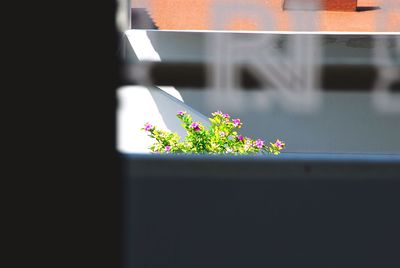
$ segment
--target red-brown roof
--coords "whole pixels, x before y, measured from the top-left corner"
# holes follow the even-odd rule
[[[156,25],[162,30],[221,30],[212,25],[212,12],[214,3],[255,3],[260,5],[265,14],[270,14],[276,24],[268,29],[259,27],[253,17],[232,19],[226,26],[224,30],[273,30],[286,31],[295,30],[292,18],[296,11],[283,10],[283,0],[256,0],[248,1],[224,0],[132,0],[132,7],[147,7]],[[316,29],[302,29],[305,30],[330,31],[349,31],[366,32],[383,31],[400,32],[400,9],[392,9],[388,10],[384,8],[384,0],[358,0],[358,6],[360,11],[349,12],[331,11],[307,11],[311,16],[315,16],[318,22]],[[383,17],[384,26],[377,28],[377,20]],[[400,8],[400,0],[399,4],[398,8]]]

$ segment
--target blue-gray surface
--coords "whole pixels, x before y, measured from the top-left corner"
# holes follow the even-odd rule
[[[267,267],[282,268],[305,267],[309,268],[334,267],[373,267],[400,268],[399,254],[400,250],[400,178],[400,155],[330,154],[298,154],[288,153],[277,156],[235,157],[140,155],[122,155],[124,172],[123,183],[123,201],[124,205],[123,230],[124,267],[196,267],[218,268]]]

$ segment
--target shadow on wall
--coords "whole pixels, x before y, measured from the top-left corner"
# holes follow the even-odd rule
[[[147,9],[143,8],[132,8],[131,11],[131,28],[134,29],[159,29],[151,17]]]
[[[350,89],[345,91],[331,90],[327,92],[323,91],[321,107],[314,112],[307,114],[295,113],[286,109],[278,102],[279,98],[269,90],[230,92],[229,96],[221,96],[205,87],[189,90],[190,86],[173,85],[185,102],[196,110],[206,115],[213,111],[220,110],[233,114],[243,120],[248,128],[242,130],[244,135],[273,138],[277,137],[290,142],[290,152],[343,152],[378,153],[399,153],[400,144],[395,141],[400,132],[399,123],[400,117],[393,115],[380,114],[372,104],[369,90],[355,91]],[[204,64],[207,58],[205,47],[206,33],[188,33],[184,35],[177,33],[156,32],[149,33],[149,39],[154,49],[158,54],[161,62],[170,63],[173,68],[174,63],[184,63],[188,66],[192,64]],[[336,54],[336,60],[349,60],[348,54],[353,54],[353,58],[370,62],[372,48],[365,47],[364,42],[356,42],[356,47],[349,47],[342,42],[349,38],[339,36],[334,42],[325,44],[326,59],[332,59]],[[244,106],[233,106],[228,97],[236,97],[241,100]],[[168,72],[168,76],[174,75],[182,76],[187,79],[187,71],[178,72],[174,71]],[[159,108],[162,115],[167,115],[170,110],[166,107]],[[189,80],[194,81],[200,76],[197,72],[193,72]],[[268,102],[261,107],[257,103],[267,96]],[[353,80],[346,80],[345,84],[347,87],[358,80],[353,77]],[[328,84],[332,84],[331,80],[325,78]],[[157,104],[162,106],[161,101],[155,100]],[[359,40],[358,36],[350,40]],[[186,45],[177,47],[177,43]],[[174,125],[166,120],[167,125]],[[339,74],[343,75],[343,69]]]
[[[200,121],[204,125],[208,126],[209,122],[207,117],[188,105],[184,103],[167,93],[162,90],[156,88],[156,87],[149,91],[165,124],[172,132],[177,132],[181,137],[185,137],[186,133],[185,129],[181,126],[181,122],[176,116],[177,112],[182,111],[187,111],[192,117],[194,121]]]
[[[189,76],[187,69],[175,69],[180,64],[198,66],[211,62],[206,52],[206,39],[210,34],[193,32],[189,33],[138,30],[127,33],[129,44],[126,55],[131,60],[138,59],[142,61],[149,60],[157,65],[168,64],[168,72],[163,72],[163,78],[170,77],[162,83],[157,83],[164,92],[167,87],[193,109],[205,115],[209,115],[212,111],[221,110],[234,115],[242,119],[248,127],[242,129],[241,134],[258,137],[265,137],[269,139],[279,138],[290,143],[290,152],[321,152],[400,153],[400,145],[397,141],[400,134],[400,117],[396,114],[386,114],[378,111],[372,101],[371,92],[375,76],[365,76],[372,78],[369,88],[363,87],[359,90],[354,90],[353,85],[361,85],[358,76],[353,76],[348,79],[340,79],[344,82],[338,85],[332,77],[344,76],[348,73],[355,74],[354,64],[345,69],[341,63],[364,62],[366,67],[371,66],[372,62],[373,43],[369,44],[369,40],[359,36],[339,35],[325,37],[324,48],[324,63],[334,59],[337,64],[337,74],[323,76],[324,83],[328,83],[330,91],[322,90],[320,107],[313,111],[305,113],[299,113],[288,108],[287,101],[282,101],[282,95],[271,87],[264,87],[257,91],[244,90],[227,94],[212,90],[206,86],[189,89],[190,85],[183,86],[168,82],[177,78],[193,83],[199,75],[198,70],[194,70]],[[171,116],[174,120],[176,111],[172,111],[167,107],[163,107],[162,101],[152,95],[152,100],[158,107],[157,113],[163,116],[173,113]],[[166,128],[172,128],[177,126],[164,117],[162,122],[166,124]],[[247,38],[248,34],[243,33],[235,34],[239,38]],[[336,90],[341,85],[346,85],[346,90]],[[236,105],[232,99],[240,101],[243,105]],[[145,105],[143,109],[147,111],[149,107]],[[139,104],[144,105],[141,101],[136,100]],[[364,70],[359,74],[367,74]],[[145,117],[151,114],[144,113]],[[299,105],[293,104],[291,108]],[[396,55],[395,51],[390,50]]]
[[[192,115],[194,121],[202,122],[203,124],[208,125],[206,117],[191,108],[182,102],[166,93],[162,90],[155,87],[147,87],[131,85],[119,88],[117,92],[118,99],[117,120],[117,147],[120,152],[127,153],[150,153],[149,148],[154,141],[142,129],[146,122],[168,131],[176,132],[182,137],[186,136],[186,131],[180,126],[181,122],[176,116],[177,111],[185,110]]]
[[[357,12],[372,11],[376,10],[380,10],[381,8],[378,6],[358,6],[356,9]]]

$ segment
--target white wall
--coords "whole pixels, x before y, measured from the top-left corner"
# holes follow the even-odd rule
[[[271,90],[251,91],[233,91],[225,95],[214,91],[183,88],[170,88],[172,94],[181,99],[195,111],[199,112],[207,116],[212,112],[220,110],[241,118],[244,123],[243,134],[273,140],[279,137],[287,142],[287,151],[296,152],[395,153],[400,153],[400,115],[383,113],[374,107],[369,91],[359,92],[355,91],[343,92],[321,92],[321,103],[314,111],[302,113],[292,110],[289,105],[284,105],[279,94]],[[150,50],[155,51],[157,55],[154,61],[183,62],[206,62],[210,60],[205,52],[205,38],[210,34],[216,33],[198,32],[154,31],[132,30],[126,33],[131,47],[128,46],[127,61],[140,60],[140,51],[146,54],[151,46]],[[160,103],[154,102],[154,96],[159,95],[156,91],[147,92],[138,90],[134,93],[133,88],[128,90],[122,90],[118,96],[123,106],[119,111],[119,147],[121,151],[143,150],[148,141],[141,136],[137,142],[132,141],[133,134],[137,128],[150,118],[154,119],[156,123],[163,124],[162,117],[168,118],[173,115],[180,106],[173,102],[169,97]],[[372,47],[356,36],[352,39],[344,33],[343,37],[330,39],[324,44],[325,52],[325,61],[355,60],[362,64],[371,62]],[[146,99],[146,109],[141,109],[139,103],[143,105],[142,99]],[[233,99],[240,100],[240,104],[233,102]],[[141,49],[138,45],[146,43]],[[138,40],[139,36],[143,36],[143,40]]]
[[[178,111],[186,111],[192,115],[193,120],[201,122],[206,125],[208,124],[208,119],[200,113],[191,108],[181,101],[165,92],[157,88],[150,88],[139,86],[124,86],[117,90],[118,109],[117,110],[117,150],[124,153],[150,153],[149,148],[154,141],[145,132],[141,130],[146,122],[148,122],[162,129],[177,133],[182,137],[186,136],[185,130],[180,126],[181,122],[176,116]]]

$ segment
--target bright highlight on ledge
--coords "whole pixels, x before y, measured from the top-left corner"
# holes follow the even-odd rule
[[[208,129],[199,122],[193,122],[191,115],[184,111],[179,111],[176,115],[182,122],[181,126],[187,131],[187,135],[182,142],[181,137],[176,133],[171,132],[159,129],[149,123],[145,124],[142,130],[147,132],[150,137],[155,139],[155,143],[149,148],[152,152],[159,153],[181,153],[202,154],[206,153],[211,154],[233,154],[238,155],[261,154],[272,154],[277,155],[285,148],[286,144],[282,141],[278,139],[274,142],[267,143],[261,139],[254,139],[238,134],[235,130],[241,128],[243,124],[239,118],[231,119],[230,114],[225,114],[220,111],[212,113],[213,118],[209,118],[211,125]]]

